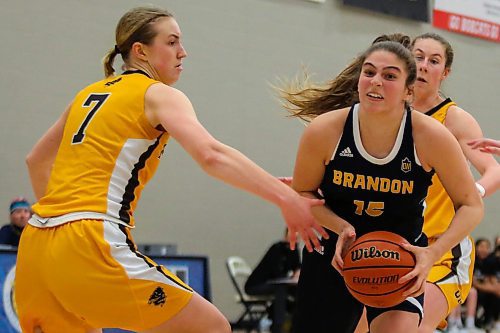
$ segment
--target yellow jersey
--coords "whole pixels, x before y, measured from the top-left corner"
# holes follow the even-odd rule
[[[143,71],[129,71],[120,75],[91,84],[77,94],[70,108],[63,135],[45,194],[33,207],[33,211],[40,217],[54,217],[77,212],[93,212],[105,214],[121,221],[130,226],[134,225],[133,213],[135,209],[143,188],[155,173],[169,136],[162,128],[153,128],[144,114],[145,93],[150,86],[158,82],[148,77]]]
[[[432,185],[429,187],[426,199],[426,207],[424,211],[424,220],[423,231],[429,238],[433,238],[445,232],[448,228],[455,213],[454,205],[436,174],[432,178]],[[450,98],[448,98],[425,114],[428,115],[444,124],[449,107],[456,105]]]

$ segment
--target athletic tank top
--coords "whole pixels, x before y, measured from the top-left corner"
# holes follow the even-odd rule
[[[454,206],[452,201],[444,188],[437,175],[434,175],[432,179],[432,185],[430,186],[426,200],[426,207],[424,213],[424,221],[425,221],[423,229],[426,235],[430,238],[435,237],[445,232],[448,228],[454,216],[455,212]],[[449,98],[425,113],[444,124],[449,107],[457,104],[453,102]]]
[[[406,111],[401,123],[392,151],[384,158],[380,159],[369,155],[364,148],[361,140],[358,117],[359,104],[355,104],[351,109],[346,120],[341,138],[330,161],[327,165],[320,188],[327,205],[333,212],[354,226],[358,238],[368,232],[381,230],[394,232],[406,238],[410,243],[414,244],[421,238],[423,219],[424,202],[434,171],[427,172],[421,166],[416,156],[412,132],[412,124],[411,111]],[[333,232],[330,238],[330,246],[334,247],[337,237]]]
[[[71,106],[60,145],[45,194],[33,207],[34,212],[41,217],[54,217],[76,212],[95,212],[105,214],[121,221],[130,226],[134,225],[133,213],[145,185],[154,174],[168,139],[168,134],[161,129],[152,128],[145,115],[144,106],[146,90],[157,81],[150,78],[142,71],[129,71],[121,75],[103,80],[89,85],[77,94]]]

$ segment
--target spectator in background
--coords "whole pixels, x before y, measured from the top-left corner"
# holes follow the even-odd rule
[[[448,317],[448,333],[456,333],[460,332],[475,333],[483,332],[485,331],[476,327],[476,322],[478,303],[478,290],[473,286],[470,291],[465,303],[466,312],[465,331],[461,316],[461,305],[454,308]],[[475,250],[476,248],[475,257],[474,279],[483,279],[483,264],[485,260],[491,253],[491,242],[485,238],[478,238],[475,243]]]
[[[285,230],[283,239],[274,243],[267,251],[258,264],[254,269],[245,284],[245,291],[248,295],[257,296],[264,296],[273,295],[277,286],[269,281],[282,278],[291,278],[298,282],[298,278],[300,271],[300,259],[298,249],[291,250],[287,238],[287,228]],[[295,296],[297,288],[297,284],[291,283],[288,287],[288,293],[286,309],[286,314],[284,319],[286,323],[284,326],[288,327],[291,322],[292,313],[295,307]],[[268,311],[268,317],[273,318],[274,305],[272,304]]]
[[[297,248],[291,251],[287,238],[287,230],[285,230],[284,238],[271,246],[260,261],[251,274],[245,284],[245,292],[250,295],[272,295],[274,291],[273,285],[267,282],[274,279],[289,277],[293,277],[298,279],[298,275],[300,270],[300,260]]]
[[[20,236],[31,215],[31,205],[25,198],[21,197],[17,197],[11,201],[10,206],[10,223],[3,226],[0,230],[0,244],[10,245],[17,247],[19,243]]]
[[[500,312],[500,246],[496,245],[494,251],[483,260],[482,267],[482,279],[474,280],[474,285],[478,290],[478,296],[479,304],[483,305],[484,311],[483,319],[485,328],[489,330],[490,333],[500,333],[500,320],[499,316]]]

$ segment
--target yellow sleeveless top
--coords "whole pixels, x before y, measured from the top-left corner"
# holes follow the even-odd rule
[[[145,93],[150,86],[158,81],[151,79],[142,71],[129,72],[91,84],[78,93],[71,106],[64,130],[63,137],[56,158],[45,195],[33,207],[33,212],[42,217],[53,217],[75,212],[93,212],[102,213],[118,219],[131,226],[134,225],[133,213],[145,185],[155,173],[169,136],[163,129],[155,129],[149,123],[145,115],[144,108]]]
[[[426,200],[426,207],[424,211],[424,219],[423,232],[430,238],[438,236],[447,230],[455,213],[454,207],[453,203],[436,174],[432,178],[432,184],[429,188]],[[457,104],[449,98],[425,113],[444,124],[449,107]]]

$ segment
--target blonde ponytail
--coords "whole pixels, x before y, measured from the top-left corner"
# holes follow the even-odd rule
[[[120,53],[119,48],[115,45],[114,49],[110,49],[106,55],[103,60],[104,69],[105,77],[107,78],[114,75],[115,71],[113,67],[114,60],[116,56]]]

